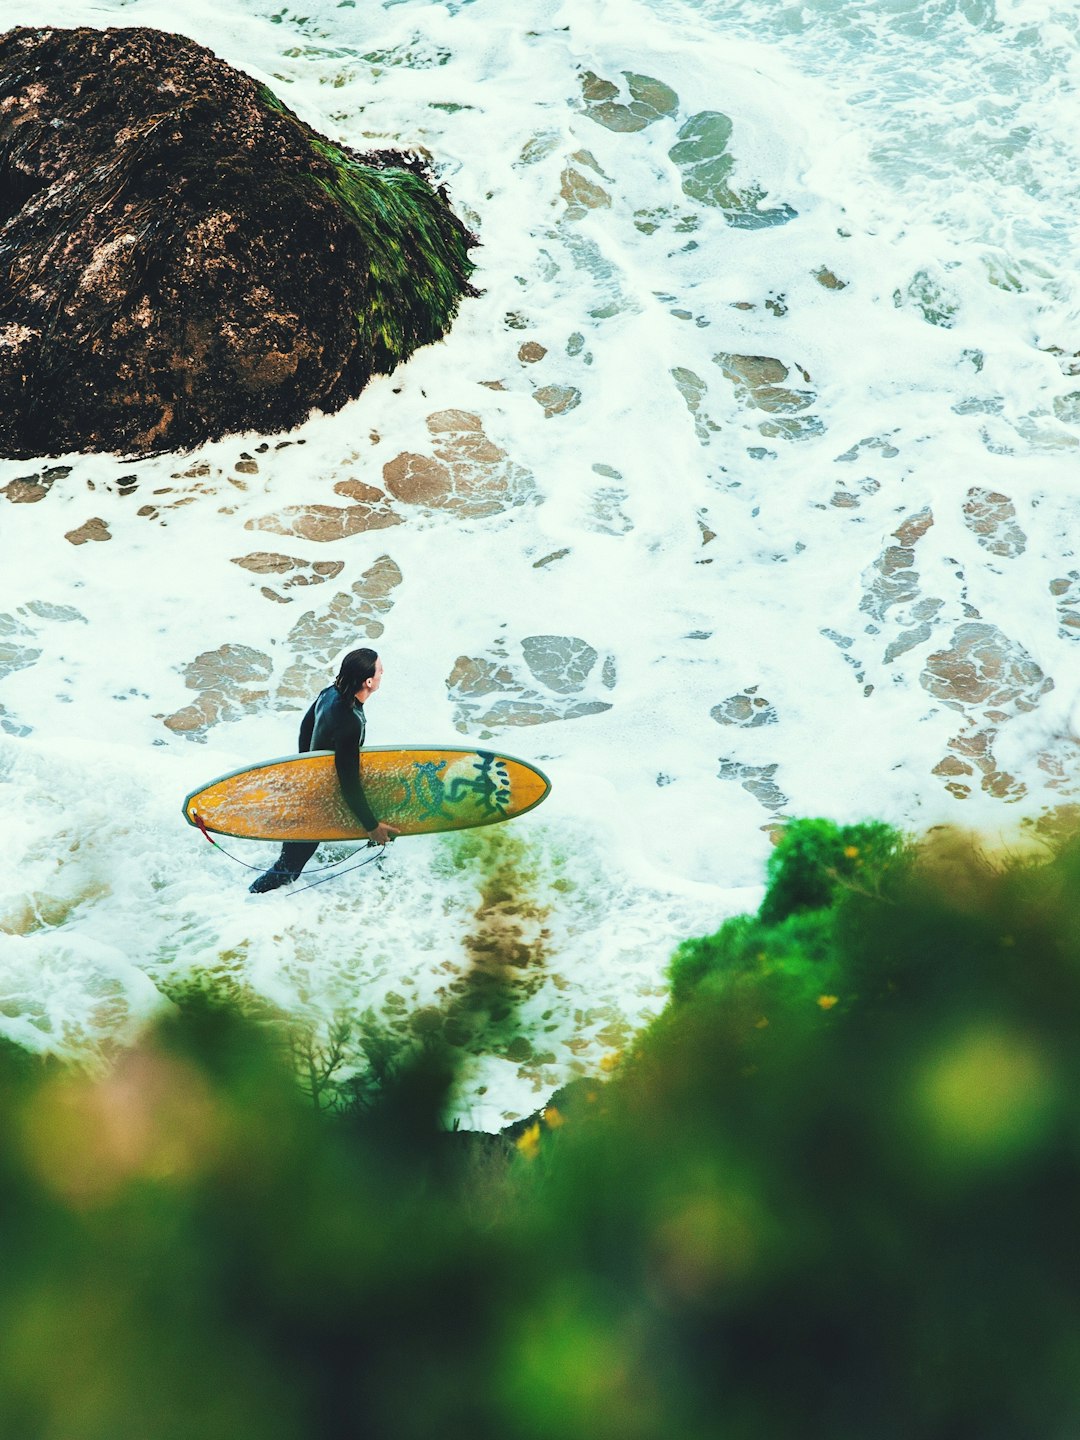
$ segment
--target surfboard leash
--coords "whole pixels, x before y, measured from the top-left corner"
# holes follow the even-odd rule
[[[261,871],[266,867],[251,864],[230,853],[211,836],[204,821],[195,811],[191,811],[191,819],[205,839],[224,856],[245,868]]]
[[[288,893],[293,895],[361,868],[375,861],[382,861],[385,857],[385,846],[375,847],[377,853],[343,869],[336,869],[345,862],[337,860],[311,870],[307,874],[316,875],[323,874],[323,879],[313,880],[297,889],[292,889]],[[206,840],[225,857],[244,868],[261,873],[265,872],[266,866],[252,864],[226,850],[209,832],[205,823],[193,809],[190,813],[192,821]],[[327,875],[322,872],[336,870],[335,874]]]
[[[306,890],[339,878],[374,862],[381,864],[385,859],[385,846],[375,846],[375,853],[331,875],[325,875],[320,879],[313,880],[299,887],[287,890],[287,896],[294,896]],[[332,867],[328,866],[323,868],[328,869]],[[343,862],[334,862],[338,864]]]

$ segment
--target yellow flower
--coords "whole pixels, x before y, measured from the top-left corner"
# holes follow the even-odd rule
[[[534,1158],[539,1148],[540,1140],[540,1122],[535,1122],[522,1133],[516,1141],[516,1146],[523,1156],[530,1160]]]
[[[543,1112],[543,1120],[550,1129],[557,1129],[566,1123],[564,1117],[557,1107],[553,1106],[547,1106]]]
[[[599,1062],[599,1065],[602,1071],[609,1072],[613,1071],[617,1066],[621,1057],[621,1051],[614,1051],[602,1056]]]
[[[853,845],[850,845],[845,848],[844,852],[845,858],[854,859],[859,855],[859,848]]]
[[[834,1007],[838,1002],[838,997],[833,995],[827,995],[823,994],[818,997],[816,1002],[821,1009],[828,1010]]]

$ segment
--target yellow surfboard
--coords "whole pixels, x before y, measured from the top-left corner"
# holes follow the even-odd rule
[[[360,778],[373,814],[405,835],[423,834],[488,825],[522,815],[542,802],[551,789],[549,779],[527,762],[488,751],[455,747],[366,747],[360,751]],[[320,841],[361,839],[365,833],[341,794],[332,751],[312,751],[266,762],[222,776],[186,796],[182,811],[189,824],[227,836],[276,841]]]

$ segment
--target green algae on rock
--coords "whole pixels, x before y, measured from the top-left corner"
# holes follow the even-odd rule
[[[0,446],[0,455],[22,457],[78,450],[144,453],[182,449],[241,430],[280,431],[301,422],[314,408],[332,413],[358,394],[373,374],[389,372],[417,348],[444,335],[469,287],[471,235],[419,159],[389,150],[359,155],[320,136],[258,83],[183,36],[137,27],[106,29],[16,28],[0,38]]]

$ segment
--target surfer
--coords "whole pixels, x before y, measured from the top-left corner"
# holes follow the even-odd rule
[[[299,751],[333,750],[337,776],[346,801],[368,835],[370,844],[383,846],[390,842],[400,831],[376,819],[365,797],[359,775],[359,751],[365,742],[366,724],[364,705],[380,687],[384,665],[375,651],[362,647],[347,654],[342,661],[334,683],[321,691],[303,718],[299,734]],[[294,881],[317,849],[318,842],[285,842],[275,864],[248,887],[252,893],[262,893]]]

